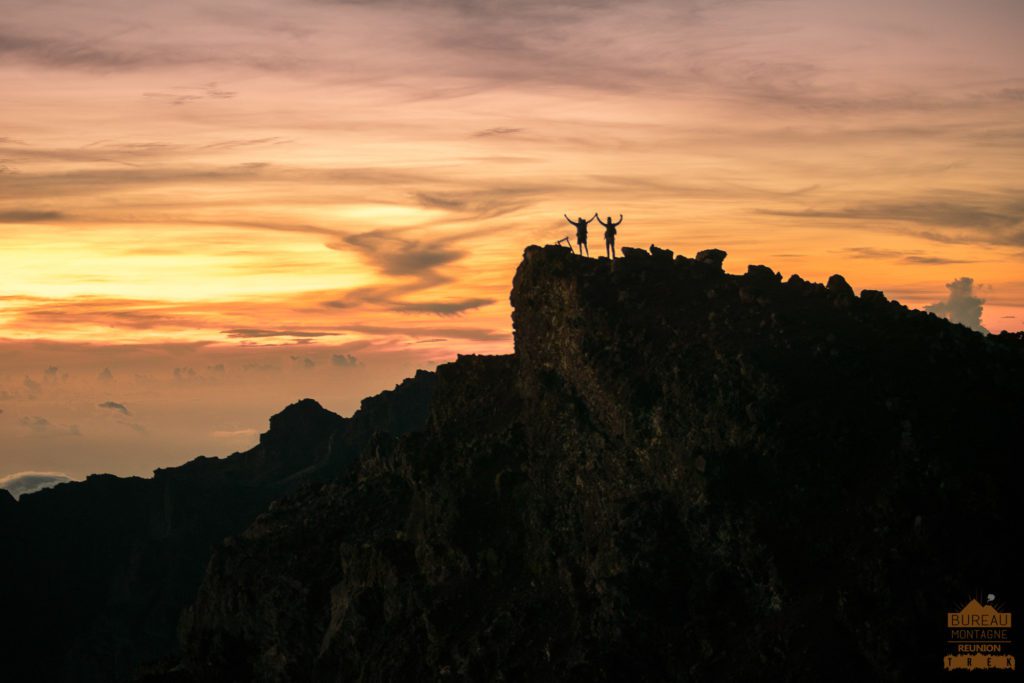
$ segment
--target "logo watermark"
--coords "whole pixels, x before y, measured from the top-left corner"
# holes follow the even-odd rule
[[[948,630],[947,653],[944,658],[944,667],[946,671],[959,670],[991,669],[1015,670],[1015,656],[1010,652],[1011,646],[1012,613],[1007,610],[1000,610],[995,603],[996,595],[988,594],[983,605],[978,599],[972,599],[958,611],[947,613],[947,626]]]

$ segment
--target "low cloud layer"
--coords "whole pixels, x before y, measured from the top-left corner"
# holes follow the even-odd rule
[[[309,357],[303,356],[291,355],[289,358],[295,368],[306,370],[310,370],[316,367],[316,361]]]
[[[96,472],[150,476],[154,468],[180,464],[200,455],[221,456],[253,447],[270,417],[302,397],[309,397],[341,415],[350,415],[364,398],[390,388],[420,370],[455,358],[447,347],[451,338],[422,335],[431,342],[419,344],[400,329],[380,331],[390,336],[297,347],[289,343],[199,345],[195,344],[109,345],[0,341],[0,473],[55,472],[77,479]],[[30,395],[23,383],[26,372],[38,379],[38,392]],[[50,367],[59,369],[49,375],[60,379],[50,384],[42,379]]]
[[[356,357],[350,354],[333,354],[331,357],[331,362],[334,366],[341,367],[352,367],[356,366],[358,362]]]
[[[18,421],[19,425],[35,434],[57,436],[81,436],[81,432],[77,424],[63,425],[65,424],[57,424],[42,416],[34,415],[32,416],[23,416]]]

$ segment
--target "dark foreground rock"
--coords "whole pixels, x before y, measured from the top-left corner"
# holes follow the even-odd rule
[[[859,298],[841,277],[824,287],[753,265],[743,277],[724,274],[718,252],[705,252],[700,261],[629,249],[619,261],[582,259],[563,249],[530,247],[516,275],[513,289],[515,356],[467,356],[440,368],[427,427],[402,437],[378,433],[355,465],[336,481],[287,496],[214,554],[196,601],[182,621],[183,660],[163,670],[163,680],[243,681],[444,680],[920,680],[941,672],[945,614],[982,589],[1012,600],[1024,568],[1018,552],[1021,468],[1018,426],[1024,403],[1024,345],[1015,337],[989,338],[871,293]]]
[[[332,480],[347,469],[376,432],[405,433],[423,428],[434,383],[434,374],[422,372],[394,389],[366,400],[352,418],[342,418],[308,399],[295,403],[270,419],[270,427],[255,448],[223,459],[201,457],[179,467],[157,470],[152,479],[98,475],[14,499],[0,490],[0,593],[6,624],[0,681],[107,681],[131,679],[139,665],[178,654],[177,630],[183,608],[192,603],[213,548],[226,537],[241,532],[275,499],[302,486]]]

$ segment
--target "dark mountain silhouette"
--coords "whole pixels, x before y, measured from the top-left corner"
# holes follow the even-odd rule
[[[404,436],[377,435],[356,465],[338,481],[289,496],[215,552],[197,599],[182,622],[184,657],[162,680],[773,680],[916,680],[941,666],[945,613],[980,585],[1012,595],[1023,568],[1017,546],[1021,471],[1016,426],[1024,404],[1024,344],[1012,336],[988,337],[865,291],[858,297],[840,275],[824,286],[753,265],[742,277],[722,273],[723,251],[710,249],[692,261],[652,246],[650,253],[627,248],[619,261],[583,259],[560,247],[530,247],[516,275],[513,290],[515,355],[465,356],[441,368],[426,430]]]
[[[988,337],[866,291],[859,296],[837,275],[825,287],[754,265],[741,277],[722,272],[723,250],[707,250],[691,260],[652,246],[649,252],[626,248],[616,262],[577,257],[561,247],[529,247],[516,274],[512,292],[515,355],[463,357],[438,369],[427,416],[397,423],[375,411],[358,430],[299,403],[300,418],[273,424],[258,452],[232,457],[290,481],[333,451],[329,434],[343,435],[347,455],[306,486],[278,488],[283,497],[246,508],[259,517],[205,531],[224,512],[200,495],[182,494],[170,510],[188,509],[188,533],[217,543],[193,603],[181,618],[181,652],[139,674],[149,681],[429,680],[913,680],[942,666],[945,614],[982,586],[1011,603],[1023,564],[1017,555],[1021,467],[1015,425],[1024,406],[1024,343],[1019,336]],[[68,563],[39,577],[22,570],[22,610],[38,599],[47,607],[29,628],[64,628],[66,642],[86,643],[60,660],[68,666],[98,667],[93,625],[115,617],[132,624],[117,602],[165,606],[160,628],[169,626],[187,590],[166,599],[159,572],[178,561],[178,548],[156,534],[114,529],[89,545],[74,538],[92,524],[68,516],[103,508],[102,524],[133,524],[97,494],[34,527],[49,496],[142,484],[102,478],[0,504],[5,525],[16,516],[21,562],[48,566],[41,551]],[[136,494],[139,516],[156,525],[176,478],[163,473]],[[85,561],[107,590],[101,613],[75,591],[71,560]],[[235,487],[231,467],[200,459],[193,478]],[[77,618],[64,621],[44,586],[57,579]],[[135,661],[166,652],[136,635]],[[137,543],[162,547],[141,564],[126,549]],[[28,529],[49,529],[59,537],[40,545]],[[121,561],[95,559],[108,546]]]
[[[400,434],[423,428],[434,383],[434,373],[421,372],[392,390],[365,400],[352,418],[342,418],[306,398],[270,418],[270,427],[255,448],[223,459],[200,457],[179,467],[157,470],[151,479],[98,475],[24,496],[18,502],[0,489],[0,543],[3,549],[0,583],[8,625],[0,678],[12,681],[92,681],[127,680],[139,665],[177,652],[177,629],[182,609],[192,602],[213,548],[229,535],[240,533],[277,497],[311,483],[332,480],[347,468],[377,430]]]

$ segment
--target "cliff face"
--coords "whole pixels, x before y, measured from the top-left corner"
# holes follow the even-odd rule
[[[365,400],[353,417],[344,419],[306,398],[270,418],[270,427],[254,449],[222,459],[201,457],[179,467],[158,470],[152,479],[98,475],[22,497],[18,502],[0,490],[0,593],[8,622],[2,678],[13,681],[30,680],[104,681],[129,679],[139,665],[177,652],[177,629],[182,610],[193,601],[213,547],[229,535],[240,533],[276,498],[303,485],[331,480],[349,467],[373,434],[382,430],[400,434],[423,427],[434,382],[433,373],[421,373],[393,390]]]
[[[440,368],[426,429],[400,437],[378,434],[340,480],[284,498],[214,554],[195,603],[182,622],[184,661],[167,676],[188,680],[413,680],[467,676],[474,679],[912,680],[939,667],[944,644],[943,614],[980,589],[1011,596],[1024,567],[1016,552],[1021,467],[1015,426],[1024,405],[1024,348],[1016,337],[989,338],[865,291],[858,297],[838,275],[825,286],[781,277],[760,265],[737,277],[721,272],[722,251],[701,252],[696,260],[626,249],[619,261],[581,259],[558,247],[530,247],[516,274],[513,290],[515,355],[504,357],[467,356]]]

